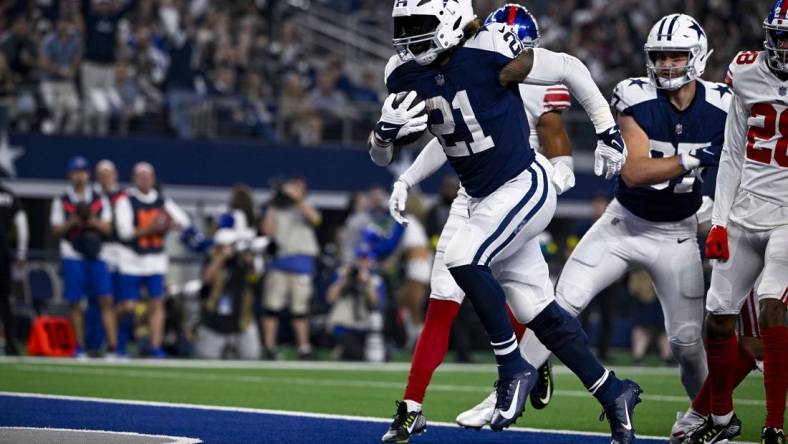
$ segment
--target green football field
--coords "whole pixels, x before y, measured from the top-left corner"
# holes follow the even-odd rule
[[[33,393],[269,409],[373,417],[390,417],[394,412],[394,400],[401,398],[407,374],[407,364],[359,365],[289,362],[251,363],[191,361],[130,361],[115,363],[100,361],[81,362],[68,360],[18,359],[0,359],[0,391]],[[667,437],[677,411],[687,408],[688,402],[680,386],[676,368],[621,367],[615,369],[618,375],[636,380],[645,389],[644,402],[637,408],[634,422],[639,434]],[[423,407],[428,421],[452,422],[458,413],[474,405],[490,392],[495,375],[494,367],[485,365],[445,365],[437,370]],[[550,406],[541,412],[529,408],[516,425],[523,427],[584,431],[607,432],[607,423],[598,420],[601,409],[575,377],[562,367],[555,367],[556,393]],[[737,390],[735,396],[737,413],[745,425],[742,441],[758,441],[764,413],[763,377],[755,371]]]

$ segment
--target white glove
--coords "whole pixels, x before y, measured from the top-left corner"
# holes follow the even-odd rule
[[[573,160],[571,156],[560,156],[549,160],[554,168],[552,181],[556,189],[556,193],[560,195],[574,187],[576,181],[573,171]]]
[[[611,179],[620,173],[626,158],[626,147],[620,132],[618,126],[614,126],[603,132],[597,135],[598,141],[595,153],[594,173],[598,176],[604,175],[607,180]]]
[[[409,222],[408,218],[404,214],[406,203],[408,196],[408,186],[403,180],[397,180],[393,185],[391,195],[389,199],[389,211],[391,215],[395,220],[395,221],[404,226],[408,226]]]
[[[411,91],[401,103],[395,109],[394,102],[398,94],[390,94],[385,101],[383,105],[381,117],[374,130],[374,134],[377,144],[381,146],[388,146],[394,143],[394,141],[412,134],[421,132],[427,129],[428,114],[418,115],[424,112],[426,105],[425,101],[420,102],[411,108],[409,108],[418,95],[415,91]]]

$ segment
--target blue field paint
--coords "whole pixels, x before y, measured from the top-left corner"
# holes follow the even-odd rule
[[[140,405],[34,397],[0,396],[0,426],[63,428],[131,432],[196,438],[211,444],[248,443],[282,444],[330,443],[365,444],[378,442],[386,427],[386,423],[358,420],[306,417],[276,414],[219,410],[201,408]],[[411,439],[411,443],[460,443],[501,444],[515,443],[564,444],[608,444],[610,439],[597,436],[529,432],[508,432],[494,433],[488,430],[477,432],[444,426],[429,426],[428,433]],[[638,440],[639,443],[648,444],[662,442],[654,440]]]

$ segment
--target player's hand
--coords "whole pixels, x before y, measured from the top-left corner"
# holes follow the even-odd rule
[[[714,225],[706,238],[705,255],[707,259],[717,259],[722,261],[726,261],[729,259],[728,236],[726,228],[724,226]]]
[[[601,176],[604,174],[605,178],[609,180],[619,174],[623,166],[626,156],[626,147],[622,137],[618,126],[616,125],[597,135],[598,142],[595,153],[594,171],[597,176]]]
[[[698,168],[707,167],[714,167],[718,166],[722,147],[718,145],[701,148],[697,148],[689,153],[682,153],[680,159],[683,168],[688,171]]]
[[[417,95],[416,91],[412,91],[406,97],[395,109],[394,102],[397,95],[393,94],[388,96],[383,105],[381,118],[377,123],[374,130],[374,135],[378,143],[384,146],[390,145],[396,140],[412,134],[424,131],[427,126],[428,117],[426,113],[420,116],[427,105],[423,100],[410,108]]]
[[[389,199],[389,211],[391,215],[395,220],[395,221],[404,226],[408,225],[409,221],[404,212],[408,195],[408,186],[403,180],[397,180],[393,186],[391,195]]]
[[[556,189],[557,195],[560,195],[574,187],[576,181],[575,176],[571,167],[565,163],[558,161],[555,159],[550,159],[550,162],[553,166],[553,172],[552,181]]]

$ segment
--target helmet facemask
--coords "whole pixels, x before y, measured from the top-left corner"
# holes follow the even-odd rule
[[[698,46],[690,48],[678,48],[658,47],[646,48],[647,68],[648,75],[652,83],[656,88],[674,91],[695,80],[701,76],[703,72],[698,72],[697,67],[697,59],[702,49]],[[680,66],[661,67],[657,66],[657,57],[660,53],[683,54],[687,54],[687,64]]]
[[[777,27],[765,23],[764,28],[766,32],[766,39],[764,45],[768,55],[767,60],[768,66],[773,70],[781,72],[788,73],[788,29]]]
[[[404,61],[414,60],[421,65],[427,65],[433,62],[444,49],[436,37],[438,28],[440,23],[436,17],[428,15],[411,15],[411,16],[394,17],[394,35],[393,44],[400,58]]]

